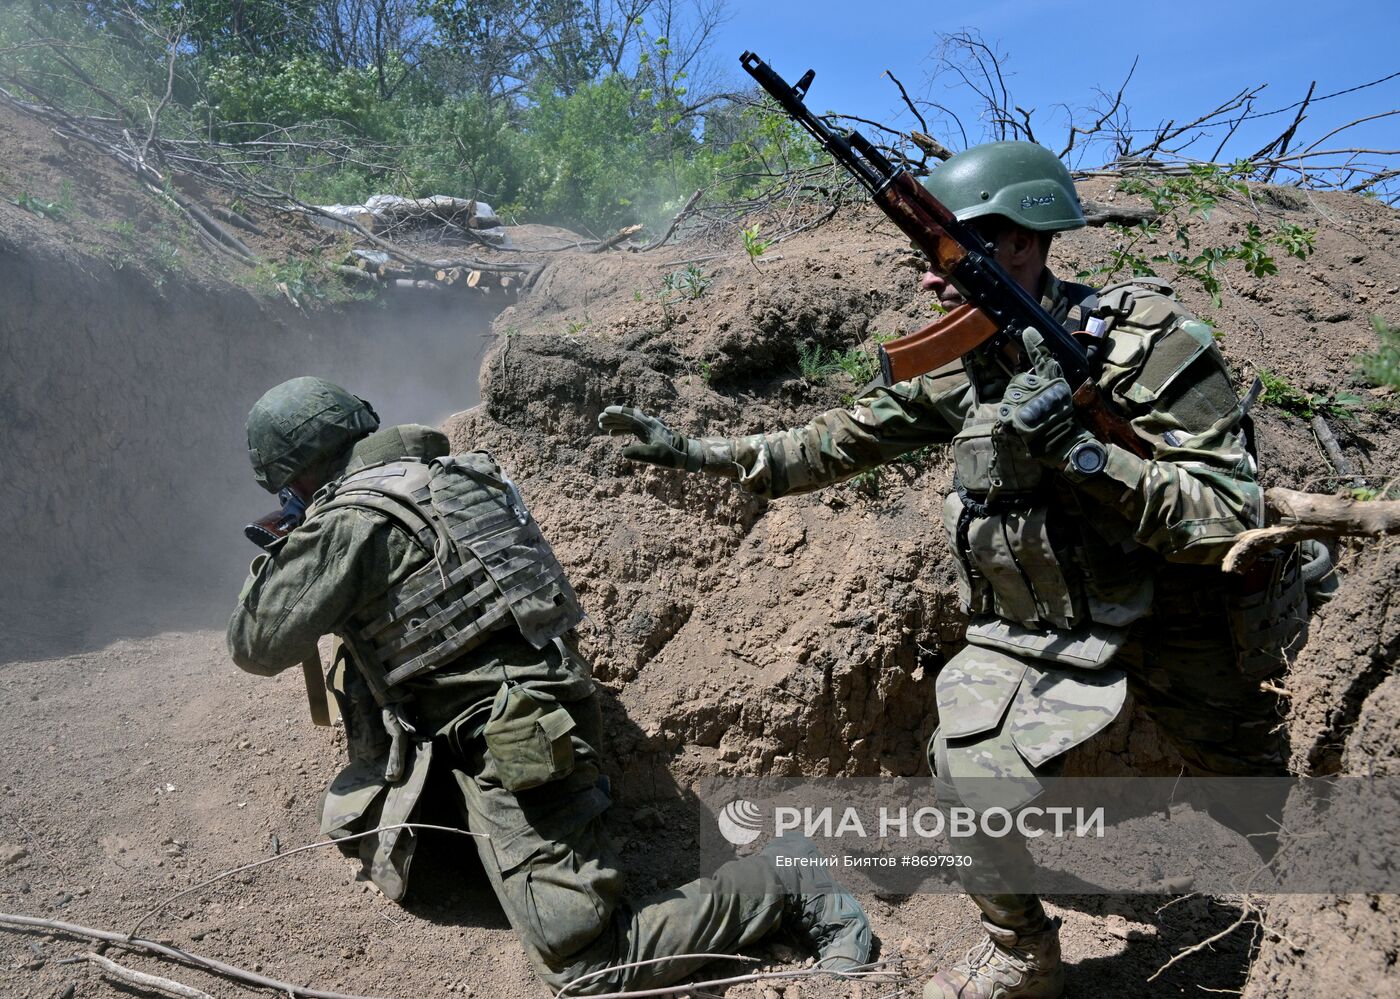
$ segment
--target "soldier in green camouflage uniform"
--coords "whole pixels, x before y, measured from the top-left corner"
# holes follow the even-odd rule
[[[1246,416],[1209,327],[1193,318],[1162,282],[1140,280],[1099,290],[1063,283],[1045,267],[1053,233],[1085,224],[1069,175],[1054,155],[1033,143],[998,143],[967,150],[938,168],[927,183],[936,196],[987,238],[999,263],[1071,331],[1103,327],[1091,348],[1098,385],[1153,450],[1149,459],[1095,441],[1074,418],[1069,387],[1033,331],[1023,337],[1028,370],[1013,371],[980,352],[912,381],[869,389],[849,408],[825,412],[800,429],[730,438],[686,438],[633,408],[610,406],[599,419],[603,429],[640,438],[623,452],[634,460],[728,477],[765,498],[810,491],[851,477],[928,444],[952,444],[957,476],[942,513],[957,563],[962,604],[969,616],[968,645],[948,662],[935,681],[939,722],[928,751],[940,799],[977,808],[1025,806],[1062,772],[1065,753],[1110,725],[1131,688],[1196,774],[1280,774],[1285,769],[1279,705],[1259,684],[1283,666],[1278,650],[1300,632],[1304,599],[1295,558],[1270,561],[1258,586],[1240,588],[1217,568],[1236,534],[1261,524],[1262,497],[1246,435]],[[982,912],[988,941],[927,985],[926,999],[1020,999],[1058,996],[1064,987],[1057,932],[1036,895],[1023,893],[1032,860],[1020,837],[978,838],[962,851],[974,855],[963,882]],[[922,283],[951,308],[961,299],[941,274],[929,272]],[[1257,818],[1225,817],[1254,833]]]
[[[322,799],[321,831],[344,841],[345,852],[361,857],[370,878],[392,900],[404,897],[414,844],[412,832],[384,826],[415,821],[432,770],[451,773],[463,819],[503,909],[537,973],[552,989],[598,973],[573,991],[584,994],[660,986],[683,978],[705,961],[694,954],[736,951],[785,924],[812,941],[824,969],[847,970],[869,960],[873,940],[860,905],[818,868],[776,864],[775,854],[808,854],[812,844],[787,839],[644,904],[630,901],[600,818],[611,800],[599,766],[602,724],[590,667],[573,642],[572,629],[583,616],[572,589],[514,485],[485,451],[451,455],[445,435],[423,426],[379,427],[369,405],[320,378],[298,378],[273,388],[254,406],[247,427],[256,479],[285,502],[283,527],[294,527],[256,559],[227,630],[231,656],[246,671],[270,677],[315,655],[319,637],[333,633],[343,642],[333,672],[351,760]]]

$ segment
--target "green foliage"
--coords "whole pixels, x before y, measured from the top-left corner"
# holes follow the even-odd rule
[[[889,341],[894,336],[878,333],[873,336],[874,344],[869,346],[855,346],[843,351],[828,351],[817,343],[802,343],[797,346],[799,369],[804,379],[815,384],[821,384],[839,374],[844,375],[857,387],[863,386],[875,378],[880,370],[876,345]]]
[[[753,226],[742,230],[743,245],[746,252],[751,259],[755,259],[760,256],[771,246],[773,241],[761,238],[760,233],[760,225],[756,222]]]
[[[704,274],[693,262],[683,269],[672,272],[663,278],[663,286],[669,292],[674,292],[681,298],[692,301],[701,298],[712,282],[712,277]]]
[[[1299,389],[1275,373],[1261,369],[1257,373],[1265,388],[1260,400],[1262,404],[1270,405],[1304,419],[1310,419],[1320,414],[1335,419],[1351,419],[1355,409],[1363,404],[1363,400],[1351,393],[1342,392],[1326,394],[1309,393]]]
[[[1371,316],[1372,326],[1379,340],[1378,350],[1360,355],[1356,358],[1361,376],[1374,385],[1394,389],[1400,391],[1400,329],[1390,324],[1380,314]]]
[[[319,259],[290,257],[281,262],[265,261],[255,269],[252,279],[254,285],[266,292],[276,291],[284,294],[296,304],[303,307],[325,301],[328,297],[329,277],[325,267]]]
[[[1247,166],[1241,163],[1224,170],[1211,165],[1194,165],[1181,175],[1128,176],[1119,182],[1118,190],[1147,198],[1159,218],[1130,227],[1115,224],[1107,227],[1119,237],[1106,260],[1079,273],[1081,280],[1098,276],[1109,278],[1125,272],[1135,277],[1158,275],[1154,264],[1168,264],[1211,296],[1213,304],[1219,308],[1224,284],[1224,264],[1237,260],[1251,277],[1263,278],[1278,274],[1278,266],[1269,249],[1275,244],[1297,259],[1306,259],[1313,251],[1316,232],[1287,222],[1268,233],[1256,222],[1246,223],[1244,234],[1238,241],[1209,246],[1193,246],[1196,220],[1207,221],[1222,199],[1249,195],[1243,179]],[[1149,254],[1145,248],[1166,233],[1170,233],[1171,249]]]
[[[43,218],[56,221],[62,221],[72,212],[72,202],[70,193],[58,200],[50,201],[39,198],[23,190],[17,197],[9,199],[12,204]]]
[[[1292,223],[1283,223],[1280,227],[1278,232],[1273,235],[1273,241],[1283,248],[1287,254],[1301,260],[1305,260],[1314,252],[1315,246],[1316,231],[1307,229]]]
[[[196,5],[172,0],[116,2],[0,4],[0,50],[6,53],[6,75],[39,85],[57,104],[80,113],[115,114],[143,133],[152,109],[161,107],[161,134],[233,144],[290,138],[291,144],[220,151],[250,178],[314,203],[357,202],[374,193],[482,197],[508,219],[554,223],[591,233],[668,219],[700,187],[720,201],[756,196],[781,172],[827,162],[810,138],[771,106],[751,107],[712,95],[692,94],[690,73],[705,60],[682,18],[644,4],[636,20],[611,24],[607,7],[570,0],[405,0],[328,3],[323,0],[214,0]],[[172,99],[165,103],[166,51],[172,37],[176,54]],[[768,244],[755,229],[745,248],[756,258]],[[53,218],[43,201],[29,191],[34,207]],[[62,39],[62,55],[43,40]]]
[[[215,121],[214,137],[228,141],[257,139],[266,131],[265,124],[287,127],[309,122],[336,121],[348,127],[353,133],[368,137],[385,137],[388,130],[388,108],[378,100],[374,75],[369,69],[343,68],[337,70],[315,55],[294,55],[284,58],[238,55],[212,62],[202,75],[205,97],[192,108],[197,117]]]
[[[798,343],[797,356],[800,374],[805,380],[814,384],[822,384],[830,377],[842,369],[837,354],[828,352],[820,343]]]

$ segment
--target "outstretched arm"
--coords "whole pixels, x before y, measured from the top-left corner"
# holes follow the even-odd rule
[[[624,457],[661,466],[703,472],[733,479],[749,491],[769,498],[818,489],[868,470],[924,445],[949,441],[971,403],[970,389],[960,370],[875,389],[858,399],[850,409],[834,409],[822,414],[805,426],[780,432],[733,437],[688,438],[673,431],[656,419],[629,407],[609,406],[599,418],[599,427],[613,434],[634,434],[639,441],[624,448]]]

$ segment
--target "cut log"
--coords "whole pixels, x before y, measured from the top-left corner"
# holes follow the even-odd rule
[[[379,280],[375,274],[362,268],[345,265],[332,265],[332,269],[343,276],[356,282],[367,284],[377,284]]]
[[[391,282],[392,287],[399,289],[415,289],[437,291],[442,291],[442,286],[431,280],[404,278],[394,278]]]
[[[483,280],[485,276],[482,271],[474,270],[466,276],[466,285],[470,288],[476,288],[482,285]]]

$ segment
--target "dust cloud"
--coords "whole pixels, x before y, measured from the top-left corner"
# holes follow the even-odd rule
[[[224,625],[255,549],[242,537],[242,526],[276,502],[252,482],[243,423],[252,404],[270,385],[309,373],[333,380],[372,403],[385,423],[417,422],[435,424],[479,402],[479,368],[494,311],[480,306],[403,296],[304,311],[235,291],[167,284],[159,290],[78,269],[56,273],[56,264],[0,247],[5,263],[0,288],[6,308],[0,318],[0,421],[6,437],[0,495],[10,530],[0,582],[0,662],[81,651],[119,638]]]

